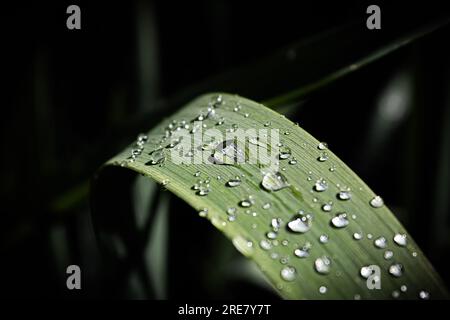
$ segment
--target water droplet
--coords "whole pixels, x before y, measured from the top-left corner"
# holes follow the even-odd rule
[[[329,169],[330,172],[334,172],[336,170],[336,166],[334,165],[332,165]]]
[[[412,252],[412,256],[415,257],[417,257],[418,253],[417,255],[417,252],[413,251],[415,252]]]
[[[227,183],[226,185],[229,187],[235,187],[240,185],[241,183],[241,181],[239,177],[234,178],[236,179],[230,179]]]
[[[239,148],[233,140],[227,140],[218,144],[215,151],[213,155],[214,163],[219,164],[227,164],[232,165],[245,162],[245,155],[244,151]]]
[[[271,231],[267,233],[266,236],[268,239],[276,239],[277,237],[277,233],[272,231]]]
[[[209,188],[205,187],[200,187],[198,191],[195,193],[199,196],[205,196],[209,194],[210,190]]]
[[[392,276],[397,277],[398,277],[402,276],[403,272],[403,267],[402,265],[397,263],[398,264],[392,264],[389,268],[389,272]]]
[[[396,244],[403,247],[407,245],[407,238],[406,234],[402,234],[396,233],[393,239]]]
[[[195,177],[199,177],[201,173],[200,171],[196,171],[194,174]]]
[[[383,249],[387,247],[387,242],[386,238],[381,236],[381,237],[378,238],[374,240],[374,246],[378,248]]]
[[[155,165],[163,163],[165,161],[165,157],[163,149],[158,149],[149,153],[150,157],[148,162],[145,163],[145,165]]]
[[[235,215],[237,210],[235,207],[229,207],[227,210],[227,214],[230,215]]]
[[[271,123],[272,122],[268,121],[264,123],[264,126],[267,127],[271,125]]]
[[[396,299],[400,296],[400,292],[398,290],[394,290],[392,293],[392,297]]]
[[[294,251],[294,255],[300,258],[307,258],[309,255],[309,251],[311,248],[311,244],[310,242],[306,242],[303,246],[303,247],[295,249]]]
[[[252,204],[251,200],[247,199],[243,199],[245,200],[240,201],[239,205],[242,207],[243,207],[247,208],[252,206]]]
[[[318,161],[323,162],[327,161],[329,158],[328,153],[324,152],[322,152],[317,159]]]
[[[290,186],[285,176],[279,172],[269,172],[265,174],[264,174],[261,185],[265,190],[270,191],[278,191],[282,189]]]
[[[403,292],[407,292],[407,286],[406,285],[402,285],[400,288],[401,291]]]
[[[296,277],[296,270],[294,267],[290,266],[287,266],[283,268],[280,273],[282,279],[289,282],[294,281]]]
[[[264,239],[260,241],[260,247],[264,250],[270,250],[272,247],[271,243],[267,240]]]
[[[346,227],[349,223],[347,216],[345,213],[343,213],[339,214],[331,219],[331,223],[334,227],[338,228],[342,228]]]
[[[253,242],[250,241],[246,239],[241,236],[236,236],[238,237],[234,237],[232,241],[233,244],[240,253],[247,257],[252,255],[251,254],[253,253]]]
[[[317,180],[314,186],[314,189],[318,192],[322,192],[326,190],[327,190],[328,186],[327,182],[322,178],[318,179],[320,180]]]
[[[320,142],[318,145],[318,149],[320,150],[324,150],[328,149],[328,147],[327,143],[323,142]]]
[[[274,231],[278,231],[281,225],[282,221],[280,218],[273,218],[271,221],[271,225],[274,230]]]
[[[392,258],[394,254],[393,255],[393,251],[390,250],[386,250],[383,255],[384,259],[388,260]]]
[[[327,291],[327,287],[326,286],[322,286],[319,288],[319,292],[322,294],[325,294]]]
[[[206,208],[205,208],[200,211],[198,213],[200,217],[207,217],[208,213],[208,209]]]
[[[322,257],[317,258],[314,263],[315,269],[318,273],[322,274],[326,274],[329,273],[330,269],[331,262],[330,258],[326,256],[322,256]]]
[[[309,219],[306,217],[300,217],[293,220],[288,223],[288,228],[293,232],[299,233],[303,233],[308,232],[311,226],[311,219]]]
[[[356,240],[361,240],[363,237],[362,233],[355,232],[353,235],[353,238]]]
[[[373,274],[374,270],[375,269],[371,266],[362,266],[360,270],[360,274],[363,278],[367,279],[368,278]]]
[[[297,163],[297,159],[293,158],[294,159],[289,160],[289,164],[292,165],[298,164]]]
[[[271,208],[271,204],[270,203],[266,203],[264,204],[263,204],[262,208],[266,210]]]
[[[329,240],[329,236],[325,234],[323,234],[319,236],[319,241],[323,244],[328,243]]]
[[[427,300],[430,299],[430,295],[429,292],[422,290],[419,293],[419,298],[423,300]]]
[[[347,200],[351,199],[351,193],[348,191],[341,191],[337,194],[337,198],[341,200]]]
[[[370,200],[370,205],[375,208],[379,208],[383,206],[384,204],[384,203],[383,199],[379,196],[375,196],[374,198]]]
[[[227,224],[226,221],[225,221],[219,217],[212,217],[211,222],[214,226],[220,230],[222,230],[226,225]]]
[[[361,298],[362,297],[358,294],[355,294],[354,296],[354,300],[360,300]]]
[[[326,203],[322,206],[322,210],[326,212],[330,212],[332,209],[332,204],[333,206],[332,202],[328,202],[330,203]]]
[[[291,149],[289,147],[283,146],[281,147],[280,148],[279,159],[284,160],[284,159],[288,159],[291,155]]]
[[[373,237],[373,235],[369,233],[368,235],[367,233],[367,238],[370,239],[374,238]]]

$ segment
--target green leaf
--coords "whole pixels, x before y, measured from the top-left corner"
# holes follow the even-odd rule
[[[129,225],[133,219],[133,205],[130,200],[128,186],[133,179],[131,172],[136,172],[156,181],[200,212],[207,209],[206,218],[230,239],[238,250],[256,263],[282,298],[294,299],[390,299],[397,291],[400,298],[418,298],[421,291],[429,293],[431,298],[441,298],[449,296],[439,277],[423,253],[386,205],[375,207],[369,203],[377,195],[330,150],[319,148],[319,141],[283,116],[260,104],[238,96],[223,94],[208,94],[195,99],[170,118],[163,121],[143,139],[133,143],[121,153],[110,160],[101,168],[93,183],[93,220],[99,237],[106,246],[112,246],[112,238],[119,236],[134,237],[135,230]],[[207,156],[204,162],[197,164],[176,164],[173,152],[186,145],[173,146],[178,127],[186,127],[188,131],[200,123],[205,136],[209,128],[217,129],[225,138],[226,133],[237,129],[278,130],[283,148],[289,148],[291,156],[279,161],[279,168],[271,167],[264,161],[273,158],[260,156],[257,163],[213,164],[208,159],[215,149],[198,152]],[[369,289],[365,278],[361,277],[361,267],[375,265],[380,267],[381,289]],[[304,217],[311,217],[310,229],[303,233],[293,232],[288,223],[298,218],[300,209]],[[268,172],[280,174],[288,181],[274,180],[272,184],[283,188],[277,191],[269,191],[264,187],[273,176],[263,176]],[[273,230],[272,219],[280,219],[281,224],[276,233],[276,239],[269,239],[266,234]],[[260,140],[255,143],[278,154],[278,145],[270,139],[267,145]],[[294,250],[303,248],[308,242],[310,246],[308,258],[298,258]],[[400,246],[392,240],[396,234],[406,234],[407,246]],[[331,261],[327,273],[319,273],[315,265],[321,262]],[[392,265],[401,266],[402,276],[396,277],[388,272]],[[374,241],[383,236],[387,242],[386,248],[377,248]],[[319,192],[314,186],[322,178],[326,183],[326,190]],[[340,200],[338,193],[349,190],[351,197],[347,200]],[[227,186],[227,182],[238,176],[241,183],[233,187]],[[248,157],[251,152],[249,143],[238,155]],[[331,211],[323,211],[323,204],[333,203]],[[130,248],[137,250],[138,240],[132,239]],[[214,117],[206,115],[208,107],[215,109]],[[341,228],[333,226],[348,220],[348,225]],[[388,249],[394,255],[389,259],[383,257]],[[323,243],[318,239],[326,234],[329,242]],[[206,189],[192,189],[196,182]],[[134,158],[130,157],[132,151],[141,148]],[[354,233],[362,234],[362,239],[355,240]],[[319,287],[326,287],[326,293],[320,293]],[[191,136],[199,134],[200,126]],[[332,219],[343,213],[345,217]],[[351,143],[351,137],[343,137]],[[201,249],[202,243],[194,244]]]

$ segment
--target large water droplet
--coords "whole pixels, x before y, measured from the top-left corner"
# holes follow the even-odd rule
[[[252,201],[249,199],[245,199],[241,201],[240,201],[239,205],[242,207],[243,207],[247,208],[252,206]]]
[[[317,180],[314,186],[314,189],[318,192],[322,192],[326,190],[327,190],[328,186],[327,182],[322,178],[318,179],[320,180]]]
[[[314,263],[315,269],[318,273],[322,274],[326,274],[329,273],[330,269],[331,262],[330,258],[326,256],[322,256],[322,257],[317,258]]]
[[[392,264],[389,268],[389,272],[392,276],[397,277],[401,277],[403,273],[403,267],[402,265],[397,263],[398,264]]]
[[[279,172],[269,172],[265,174],[264,174],[261,185],[265,190],[270,191],[277,191],[290,186],[285,176]]]
[[[289,222],[288,223],[288,228],[293,232],[299,233],[303,233],[308,232],[311,226],[311,219],[310,219],[306,217],[299,217]]]
[[[370,200],[370,205],[375,208],[379,208],[383,206],[384,204],[384,203],[383,199],[379,196],[375,196],[374,198]]]
[[[253,242],[250,241],[246,239],[241,236],[236,236],[238,237],[234,237],[232,241],[233,244],[239,252],[240,252],[245,256],[251,256],[251,255],[253,252]]]
[[[396,233],[393,239],[396,244],[403,247],[407,245],[407,238],[406,234],[402,234]]]
[[[387,242],[386,238],[381,236],[381,237],[378,238],[374,240],[374,246],[378,248],[383,249],[387,247]]]
[[[321,294],[325,294],[327,291],[327,287],[325,286],[321,286],[319,287],[319,291]]]
[[[339,214],[335,217],[331,219],[331,223],[334,227],[338,228],[342,228],[346,227],[349,223],[347,216],[345,213],[340,213],[342,214]]]
[[[291,266],[287,266],[283,268],[280,273],[282,279],[289,282],[294,281],[296,277],[297,273],[295,268]]]

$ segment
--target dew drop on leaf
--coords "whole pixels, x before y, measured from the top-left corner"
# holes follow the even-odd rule
[[[241,236],[237,236],[233,238],[232,242],[236,249],[245,256],[248,257],[252,255],[254,249],[253,248],[253,242],[250,241],[246,239]]]
[[[348,191],[341,191],[337,194],[337,198],[341,200],[347,200],[351,199],[351,193]]]
[[[389,272],[392,276],[397,277],[401,277],[403,273],[403,266],[401,264],[395,263],[397,264],[392,264],[389,268]]]
[[[326,256],[322,256],[322,257],[317,258],[314,263],[315,270],[320,274],[328,274],[330,270],[331,261],[330,258]]]
[[[342,228],[346,227],[349,223],[347,216],[345,213],[343,213],[339,214],[331,219],[331,223],[334,227],[338,228]]]
[[[396,233],[398,234],[395,234],[393,239],[396,244],[403,247],[407,245],[407,238],[406,234],[402,234]]]
[[[296,269],[294,267],[290,266],[283,267],[280,273],[282,279],[289,282],[294,281],[297,275]]]
[[[317,180],[314,186],[315,191],[320,192],[322,192],[328,189],[328,185],[326,181],[323,178],[319,178],[321,179]]]
[[[383,206],[384,204],[384,203],[383,199],[379,196],[375,196],[374,198],[369,201],[371,202],[369,202],[371,206],[375,208],[379,208]]]
[[[261,184],[264,189],[268,191],[278,191],[284,188],[286,188],[290,186],[285,176],[279,172],[269,172],[264,174]]]
[[[387,247],[387,242],[386,238],[381,236],[381,237],[378,238],[374,240],[374,246],[377,248],[383,249]]]
[[[299,233],[303,233],[308,232],[311,226],[311,219],[309,219],[306,217],[299,217],[289,222],[288,223],[288,229],[293,232]]]

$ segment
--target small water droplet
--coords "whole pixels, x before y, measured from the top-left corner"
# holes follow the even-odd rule
[[[241,181],[239,177],[234,178],[236,179],[231,179],[228,181],[227,181],[226,185],[229,187],[235,187],[240,185],[241,183]]]
[[[360,274],[363,278],[367,279],[368,278],[373,274],[374,270],[375,269],[371,266],[362,266],[360,270]]]
[[[378,248],[383,249],[387,247],[387,242],[386,238],[381,236],[381,237],[378,238],[374,240],[374,246]]]
[[[330,258],[326,256],[322,256],[322,257],[317,258],[314,263],[315,269],[318,273],[322,274],[326,274],[329,273],[330,269],[331,262]]]
[[[331,219],[331,223],[334,227],[338,228],[342,228],[346,227],[349,223],[347,216],[345,213],[343,213],[339,214]]]
[[[163,149],[158,149],[149,153],[150,157],[148,162],[145,163],[145,165],[155,165],[163,163],[165,161],[165,157]]]
[[[337,198],[341,200],[347,200],[351,199],[351,195],[350,191],[341,191],[337,194]]]
[[[323,162],[327,161],[329,158],[328,153],[324,152],[322,152],[317,159],[318,161]]]
[[[369,233],[368,235],[367,233],[367,238],[370,239],[374,238],[373,237],[373,235]]]
[[[294,281],[296,277],[297,273],[295,268],[291,266],[287,266],[283,268],[280,273],[282,279],[289,282]]]
[[[328,243],[329,240],[329,236],[325,234],[323,234],[319,236],[319,241],[323,244]]]
[[[243,199],[245,200],[240,201],[239,205],[242,207],[248,208],[252,206],[252,204],[251,200],[247,199]]]
[[[369,201],[371,202],[369,202],[371,206],[375,208],[379,208],[383,206],[384,204],[384,203],[383,199],[379,196],[375,196],[374,198]]]
[[[429,292],[422,290],[419,293],[419,298],[423,300],[427,300],[430,299],[430,295]]]
[[[403,292],[407,292],[407,286],[406,285],[402,285],[400,288],[401,291]]]
[[[196,193],[199,196],[205,196],[209,194],[210,190],[208,187],[205,187],[201,186]]]
[[[299,233],[303,233],[308,232],[311,226],[311,219],[309,219],[306,217],[299,217],[293,220],[288,223],[288,228],[293,232]]]
[[[270,209],[271,208],[271,204],[270,203],[267,203],[263,204],[262,208],[266,210]]]
[[[265,174],[264,175],[261,184],[264,189],[268,191],[278,191],[284,188],[286,188],[290,186],[285,176],[279,172],[269,172]]]
[[[391,259],[392,258],[394,254],[393,255],[393,251],[389,250],[386,250],[383,255],[384,259],[387,260]]]
[[[398,277],[402,276],[403,272],[403,266],[401,264],[395,263],[397,264],[392,264],[389,268],[389,272],[392,276],[397,277]]]
[[[361,240],[363,237],[362,233],[358,232],[356,232],[353,234],[353,238],[356,240]]]
[[[236,249],[245,256],[248,257],[253,253],[253,242],[246,239],[241,236],[237,236],[233,238],[232,242]]]
[[[336,170],[336,166],[334,165],[332,165],[329,169],[330,172],[334,172]]]
[[[201,173],[200,171],[196,171],[194,174],[195,177],[199,177]]]
[[[309,257],[309,248],[304,246],[305,247],[295,249],[294,251],[294,255],[300,258],[305,258]]]
[[[326,212],[330,212],[332,210],[332,206],[333,204],[334,203],[331,202],[323,204],[322,209],[322,210]]]
[[[318,149],[320,150],[324,150],[328,149],[328,147],[327,143],[323,142],[320,142],[318,145]]]
[[[264,123],[264,126],[267,127],[271,125],[271,123],[272,122],[268,121]]]
[[[320,180],[317,180],[314,186],[314,189],[318,192],[322,192],[328,189],[328,185],[326,181],[322,178],[318,179]]]
[[[354,296],[354,300],[360,300],[361,298],[362,297],[358,294],[355,294]]]
[[[293,165],[297,164],[297,159],[295,158],[291,158],[293,159],[290,159],[288,163],[291,165]]]
[[[260,241],[260,247],[264,250],[270,250],[272,247],[271,243],[267,240],[264,239]]]
[[[229,207],[227,210],[227,214],[230,215],[235,215],[237,210],[235,207]]]
[[[277,237],[277,233],[272,231],[269,231],[266,235],[267,238],[270,239],[276,239]]]
[[[402,234],[396,233],[393,239],[396,244],[403,247],[407,245],[407,238],[406,234]]]
[[[273,218],[271,221],[271,225],[274,230],[274,231],[278,231],[281,225],[282,221],[280,218]]]
[[[198,212],[199,216],[202,217],[207,217],[208,213],[208,209],[207,208],[203,208],[202,210]]]
[[[291,155],[291,149],[289,147],[283,146],[281,147],[280,148],[279,159],[284,160],[284,159],[288,159]]]
[[[325,294],[327,291],[327,287],[326,286],[322,286],[319,288],[319,292],[322,294]]]
[[[394,290],[392,293],[392,297],[396,299],[400,296],[400,292],[398,290]]]

